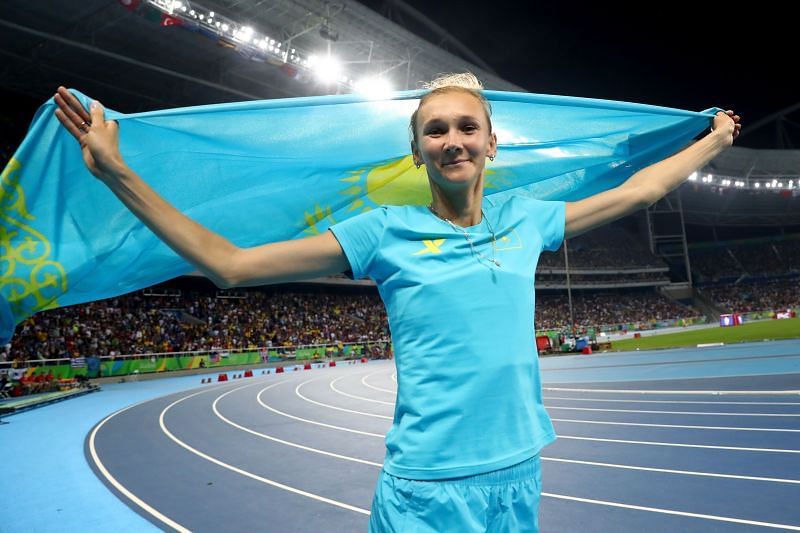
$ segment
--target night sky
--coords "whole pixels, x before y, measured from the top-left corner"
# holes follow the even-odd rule
[[[745,3],[739,12],[720,2],[697,2],[689,4],[639,2],[628,6],[612,2],[474,2],[470,0],[406,0],[408,4],[423,13],[479,56],[500,76],[532,92],[628,101],[700,111],[715,106],[732,109],[742,116],[743,129],[764,117],[800,102],[800,89],[789,80],[797,76],[790,71],[799,67],[797,39],[798,26],[789,10],[755,8],[759,3]],[[436,43],[438,36],[424,30],[410,17],[402,15],[394,21]],[[380,13],[386,2],[379,0],[362,0],[364,4]],[[761,144],[773,142],[773,128],[760,130]],[[754,143],[747,135],[741,139],[743,145]]]

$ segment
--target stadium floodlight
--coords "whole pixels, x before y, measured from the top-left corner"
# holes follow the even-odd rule
[[[693,172],[688,178],[688,180],[692,181],[696,181],[697,179],[697,172]]]
[[[314,62],[309,57],[309,65],[312,69],[316,77],[321,81],[328,83],[334,82],[342,76],[342,66],[338,59],[332,56],[314,56]]]
[[[390,84],[386,79],[377,77],[369,77],[358,80],[354,84],[354,90],[370,99],[381,99],[387,97],[392,91]]]
[[[160,11],[175,19],[186,22],[185,27],[192,30],[205,29],[203,35],[210,38],[221,39],[226,46],[255,61],[266,61],[272,64],[290,63],[310,72],[317,78],[327,83],[336,83],[342,87],[354,90],[354,81],[345,71],[343,63],[334,57],[324,60],[317,58],[315,66],[313,61],[308,62],[308,53],[291,47],[291,38],[286,42],[287,46],[283,47],[284,43],[254,29],[250,24],[238,21],[217,13],[192,0],[140,0],[142,4]],[[337,41],[339,34],[333,27],[329,18],[323,18],[320,33],[322,37],[330,41]],[[381,89],[384,94],[390,92],[390,89]],[[286,69],[287,74],[298,69]]]
[[[756,188],[760,188],[760,184],[761,186],[760,182],[755,182],[754,187]]]

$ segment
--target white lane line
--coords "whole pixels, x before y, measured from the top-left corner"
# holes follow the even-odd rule
[[[334,506],[359,513],[369,515],[369,510],[364,509],[298,489],[252,473],[224,462],[206,454],[190,446],[173,435],[168,429],[164,423],[164,418],[166,414],[172,407],[185,400],[208,391],[204,390],[179,399],[169,405],[160,413],[159,420],[159,424],[163,432],[174,442],[188,451],[210,462],[246,477],[286,491]]]
[[[800,480],[714,473],[707,472],[678,470],[636,466],[546,457],[542,457],[542,460],[623,469],[705,477],[709,477],[793,484],[800,484]],[[707,448],[720,448],[741,451],[762,451],[800,453],[800,450],[779,450],[752,448],[732,448],[698,445],[663,443],[644,441],[631,441],[563,436],[559,435],[559,438],[624,443]],[[257,400],[263,406],[278,414],[306,423],[324,426],[343,431],[350,431],[375,437],[384,437],[383,435],[371,434],[300,418],[275,410],[261,400],[261,394],[276,384],[262,390],[258,395]],[[340,456],[312,448],[296,446],[314,452],[336,456],[348,460],[348,456]],[[378,466],[383,466],[376,463],[366,463]],[[361,462],[366,462],[355,458],[349,458]],[[250,430],[245,430],[256,434]]]
[[[563,435],[559,433],[557,438],[603,442],[629,444],[654,445],[660,446],[726,450],[733,451],[772,452],[773,453],[796,453],[800,454],[800,450],[745,447],[736,447],[663,442],[655,441],[646,441],[600,438],[575,436]],[[342,431],[383,438],[386,435],[370,433],[339,426],[332,425],[303,418],[298,417],[278,410],[264,403],[259,395],[257,400],[265,408],[283,416],[307,423]]]
[[[302,422],[332,429],[342,431],[374,437],[384,438],[386,434],[377,434],[329,424],[324,423],[303,418],[283,412],[265,403],[261,398],[262,393],[272,387],[266,387],[268,388],[261,390],[257,396],[258,403],[267,409],[282,416]]]
[[[313,404],[332,409],[344,412],[382,419],[393,420],[392,416],[381,415],[353,410],[343,408],[312,400],[303,395],[300,391],[301,387],[313,381],[316,381],[323,378],[314,378],[299,384],[295,389],[295,394],[303,400]]]
[[[800,417],[800,414],[753,413],[708,412],[673,411],[657,410],[645,410],[623,409],[609,409],[576,407],[545,405],[548,410],[556,409],[567,410],[602,412],[633,413],[656,414],[698,415],[699,416],[747,416],[770,417]]]
[[[542,460],[593,466],[653,472],[683,475],[732,479],[790,484],[800,484],[800,480],[790,479],[747,476],[696,471],[690,471],[638,466],[596,462],[547,457],[542,457]]]
[[[800,433],[800,429],[763,428],[712,426],[661,424],[587,420],[554,418],[550,420],[561,422],[592,424],[643,427],[654,427],[688,429],[720,430],[733,431],[754,431],[788,433]],[[302,386],[310,382],[322,378],[316,378],[306,381],[297,386],[295,390],[295,394],[302,399],[313,404],[332,409],[359,415],[392,420],[393,417],[358,411],[339,407],[312,400],[302,395],[299,391]]]
[[[94,463],[98,470],[113,487],[141,509],[161,522],[174,529],[182,533],[190,533],[190,530],[169,518],[149,505],[139,498],[119,482],[106,468],[98,456],[95,445],[95,439],[98,431],[109,421],[114,417],[132,408],[154,400],[151,399],[136,403],[113,413],[101,421],[92,431],[89,438],[89,446],[90,454]]]
[[[559,494],[543,492],[541,496],[559,499],[642,511],[704,519],[708,520],[743,524],[782,529],[800,530],[800,527],[782,524],[756,521],[713,515],[686,512],[660,508],[633,505],[609,501],[581,498]],[[672,470],[593,462],[544,457],[545,461],[563,462],[595,466],[606,467],[684,475],[748,480],[755,481],[800,484],[800,480],[789,480],[774,478],[766,478],[699,472]],[[315,450],[319,453],[327,453],[321,451]],[[259,392],[259,402],[263,404],[260,399]],[[379,466],[376,462],[375,466]]]
[[[386,393],[396,394],[396,389],[386,389],[375,386],[367,383],[366,379],[377,374],[381,373],[383,371],[377,371],[379,372],[374,372],[366,375],[361,379],[361,383],[368,388],[382,392],[388,392]]]
[[[391,379],[396,383],[397,383],[397,375],[398,374],[394,373],[391,375]]]
[[[546,461],[631,470],[703,477],[707,477],[792,484],[800,484],[800,480],[737,475],[695,471],[690,471],[636,466],[549,457],[541,457]],[[225,422],[236,428],[254,435],[282,444],[314,453],[369,465],[381,468],[382,464],[306,446],[276,438],[250,429],[235,423],[229,420],[219,413],[217,403],[227,395],[253,385],[248,385],[227,392],[219,396],[211,406],[217,416]],[[261,393],[277,385],[273,384],[259,392],[259,398]]]
[[[603,402],[634,403],[680,404],[701,404],[724,405],[748,405],[771,406],[775,405],[786,406],[793,406],[800,405],[800,402],[772,402],[768,401],[754,402],[720,401],[699,401],[677,400],[650,400],[628,399],[610,399],[606,398],[602,399],[598,398],[559,397],[545,396],[544,401],[555,400],[580,401]]]
[[[558,434],[558,439],[580,440],[615,443],[645,445],[663,446],[672,447],[680,447],[722,450],[733,451],[741,451],[771,453],[783,453],[800,454],[800,450],[788,449],[755,448],[753,447],[738,447],[681,443],[673,443],[653,441],[626,440],[622,439],[614,439],[594,437],[573,436]]]
[[[253,385],[247,385],[245,386],[236,388],[221,395],[215,399],[212,405],[212,409],[216,416],[226,423],[240,430],[262,438],[288,446],[336,458],[378,467],[382,467],[382,464],[353,457],[338,454],[306,446],[296,443],[284,440],[259,432],[238,424],[230,420],[220,413],[218,409],[218,402],[227,395]],[[278,384],[274,384],[262,390],[263,392]]]
[[[542,492],[542,496],[566,500],[628,509],[680,516],[749,525],[788,530],[793,531],[800,531],[800,526],[784,524],[755,521],[712,515],[685,512],[666,509],[633,505],[601,500],[582,498]]]
[[[704,426],[682,425],[658,424],[619,422],[585,420],[567,419],[551,418],[553,421],[577,423],[626,426],[649,427],[677,428],[686,429],[724,430],[737,431],[752,431],[775,432],[800,433],[800,429],[753,428],[716,426]]]
[[[340,376],[330,382],[329,386],[334,392],[343,396],[358,400],[381,404],[384,405],[394,406],[396,404],[393,402],[388,402],[350,394],[344,392],[340,390],[335,387],[335,383],[341,379],[348,376]]]
[[[608,393],[631,394],[650,394],[655,395],[659,394],[670,395],[800,395],[800,390],[768,391],[728,390],[718,390],[714,391],[708,390],[637,390],[615,389],[589,389],[571,388],[549,387],[543,387],[542,391],[569,392]]]

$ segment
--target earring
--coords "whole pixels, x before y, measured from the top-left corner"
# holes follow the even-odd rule
[[[417,169],[420,169],[421,165],[421,163],[420,162],[416,162],[414,163]]]
[[[494,161],[495,157],[494,155],[489,155],[488,158],[490,161]]]

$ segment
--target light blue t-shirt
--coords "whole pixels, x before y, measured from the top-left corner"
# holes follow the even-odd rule
[[[330,227],[348,257],[354,279],[373,278],[385,304],[395,352],[398,388],[392,429],[387,433],[384,469],[393,476],[423,480],[469,476],[504,468],[528,459],[556,438],[554,429],[542,401],[534,323],[534,274],[541,250],[557,250],[564,238],[565,202],[535,200],[524,196],[513,196],[500,203],[487,196],[483,201],[484,219],[477,225],[465,228],[474,246],[486,258],[493,258],[492,240],[487,221],[495,233],[497,266],[475,254],[464,234],[430,212],[426,206],[383,206]]]

